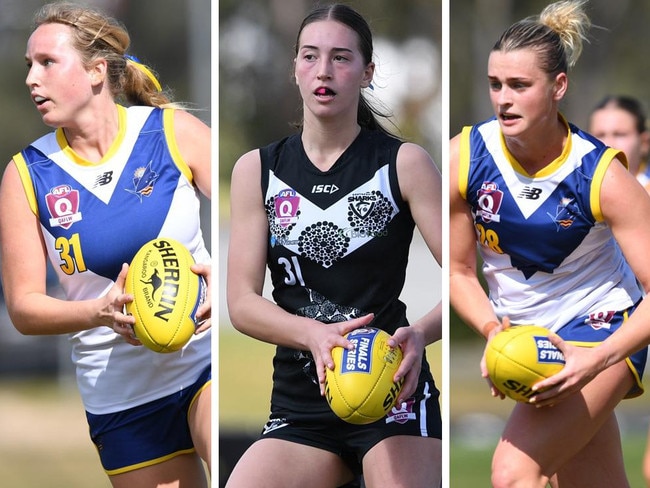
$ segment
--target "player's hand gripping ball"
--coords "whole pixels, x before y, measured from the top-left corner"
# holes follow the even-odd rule
[[[392,348],[387,344],[390,336],[387,332],[374,328],[360,328],[347,334],[346,338],[355,344],[353,351],[336,346],[332,351],[334,370],[326,369],[325,395],[330,407],[337,416],[351,424],[368,424],[383,418],[393,407],[403,384],[403,379],[398,383],[393,383],[393,377],[402,359],[402,350],[398,347]]]
[[[206,298],[206,286],[203,277],[192,272],[190,266],[195,262],[188,249],[178,241],[167,238],[158,238],[144,244],[131,261],[126,278],[125,292],[132,295],[135,299],[126,305],[126,312],[135,317],[134,333],[143,345],[156,352],[167,353],[179,350],[188,342],[194,333],[197,325],[196,311]]]
[[[486,363],[489,376],[493,384],[500,392],[517,401],[527,403],[534,394],[532,386],[536,383],[559,372],[565,365],[564,355],[549,341],[549,330],[540,326],[528,325],[512,326],[496,334],[488,344],[485,355]]]

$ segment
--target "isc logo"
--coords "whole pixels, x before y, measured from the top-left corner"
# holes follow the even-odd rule
[[[328,184],[324,185],[323,184],[319,185],[313,185],[311,193],[314,194],[319,193],[332,194],[339,190],[339,189],[340,188],[333,184]]]

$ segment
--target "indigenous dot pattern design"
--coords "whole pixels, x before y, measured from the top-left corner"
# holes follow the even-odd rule
[[[362,311],[356,308],[337,304],[330,301],[325,296],[311,289],[307,289],[311,304],[296,311],[296,315],[307,317],[327,323],[342,322],[365,315]]]

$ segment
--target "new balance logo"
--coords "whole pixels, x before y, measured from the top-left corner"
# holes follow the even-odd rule
[[[542,192],[542,188],[537,188],[526,186],[519,194],[516,198],[523,198],[531,200],[535,200],[539,199]]]
[[[96,178],[94,185],[94,187],[107,185],[108,184],[112,181],[113,171],[109,171],[103,173]]]

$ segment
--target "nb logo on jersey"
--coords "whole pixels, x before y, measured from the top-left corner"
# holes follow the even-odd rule
[[[542,188],[537,188],[526,186],[519,194],[517,198],[523,198],[531,200],[535,200],[539,199],[542,192]]]
[[[94,187],[107,185],[108,184],[112,181],[113,173],[113,171],[109,171],[103,173],[96,178],[94,185]]]
[[[314,185],[312,188],[311,192],[312,194],[323,193],[328,194],[332,194],[339,190],[339,189],[340,188],[333,184],[327,184],[325,185],[322,184],[318,185]]]

